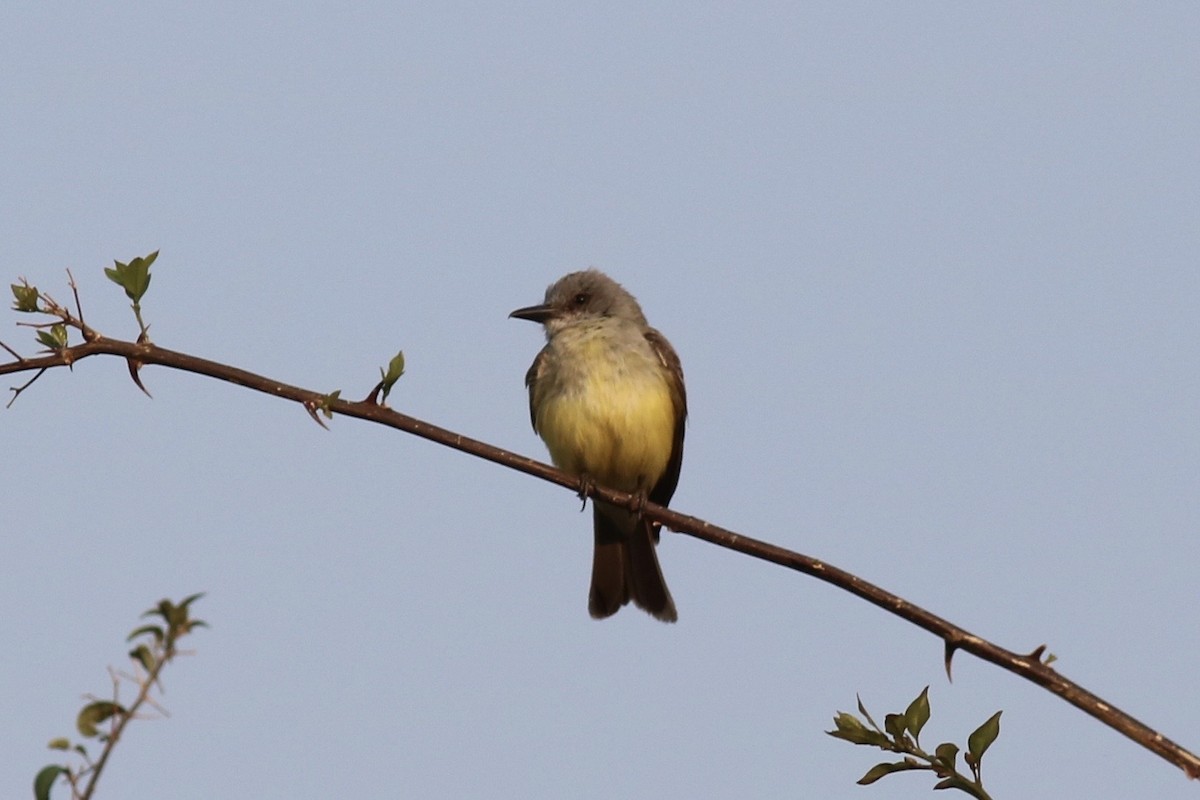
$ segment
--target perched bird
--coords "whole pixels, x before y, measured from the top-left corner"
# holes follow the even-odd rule
[[[596,269],[567,274],[548,288],[542,304],[514,310],[509,316],[543,324],[547,341],[526,375],[532,423],[558,468],[592,483],[640,495],[657,504],[667,506],[678,484],[683,448],[687,398],[679,358],[663,335],[648,324],[636,299],[618,283]],[[593,501],[595,543],[588,610],[593,618],[609,617],[630,601],[660,620],[673,623],[678,616],[662,573],[655,550],[659,535],[658,526],[625,509]]]

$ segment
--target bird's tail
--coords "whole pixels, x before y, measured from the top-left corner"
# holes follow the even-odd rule
[[[657,536],[652,524],[637,515],[602,503],[593,502],[595,542],[591,586],[589,596],[589,612],[593,618],[604,618],[616,613],[624,605],[630,601],[661,621],[672,622],[677,621],[677,613],[658,561],[655,547]]]

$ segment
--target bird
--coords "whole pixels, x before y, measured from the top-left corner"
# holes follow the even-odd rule
[[[531,422],[557,467],[580,478],[583,486],[598,484],[666,506],[676,490],[681,469],[687,406],[681,359],[662,333],[649,325],[637,300],[616,281],[595,268],[569,273],[547,287],[542,304],[516,309],[509,317],[541,323],[547,341],[526,374]],[[630,601],[660,621],[676,622],[677,611],[656,555],[659,526],[624,508],[593,500],[594,549],[588,607],[591,618],[602,619],[614,614]]]

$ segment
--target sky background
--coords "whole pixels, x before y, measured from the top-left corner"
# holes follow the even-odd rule
[[[0,267],[66,300],[72,269],[91,325],[114,338],[137,336],[127,301],[102,268],[161,248],[144,309],[155,342],[313,389],[362,398],[399,348],[409,367],[390,402],[401,411],[523,454],[546,458],[529,422],[522,376],[543,341],[535,325],[506,318],[565,272],[596,265],[624,283],[676,348],[685,366],[691,416],[676,509],[834,563],[1002,645],[1024,653],[1045,642],[1063,673],[1193,750],[1199,749],[1200,309],[1200,6],[1188,3],[835,4],[146,4],[5,3],[0,19]],[[145,399],[115,359],[93,359],[45,376],[0,417],[5,522],[0,544],[0,797],[23,797],[89,693],[104,696],[138,614],[162,597],[208,592],[193,610],[211,624],[164,677],[171,719],[131,725],[100,785],[97,798],[928,798],[929,776],[900,774],[866,789],[853,784],[880,756],[824,735],[837,710],[899,711],[928,683],[933,711],[924,741],[958,741],[999,708],[1003,731],[984,764],[994,798],[1200,797],[1180,771],[1030,683],[962,654],[948,685],[935,637],[824,583],[681,536],[666,534],[659,552],[681,619],[668,627],[631,608],[598,623],[585,612],[592,533],[572,493],[406,435],[341,417],[324,432],[299,407],[192,375],[147,367]],[[37,348],[11,312],[0,339],[29,355]]]

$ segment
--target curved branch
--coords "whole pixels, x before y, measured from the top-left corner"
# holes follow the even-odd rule
[[[947,672],[953,652],[962,650],[1036,683],[1183,770],[1189,778],[1200,778],[1200,757],[1065,677],[1042,661],[1043,646],[1025,655],[1007,650],[848,572],[814,558],[745,536],[694,517],[643,501],[636,496],[595,485],[581,486],[579,479],[546,464],[455,433],[378,404],[375,390],[364,401],[351,401],[285,384],[238,368],[145,343],[136,343],[106,338],[94,333],[90,341],[43,356],[0,364],[0,375],[66,366],[93,355],[113,355],[138,364],[155,364],[200,374],[302,404],[315,417],[318,409],[385,425],[554,483],[576,492],[586,490],[588,496],[637,511],[675,531],[815,577],[851,593],[938,636],[944,642]]]

